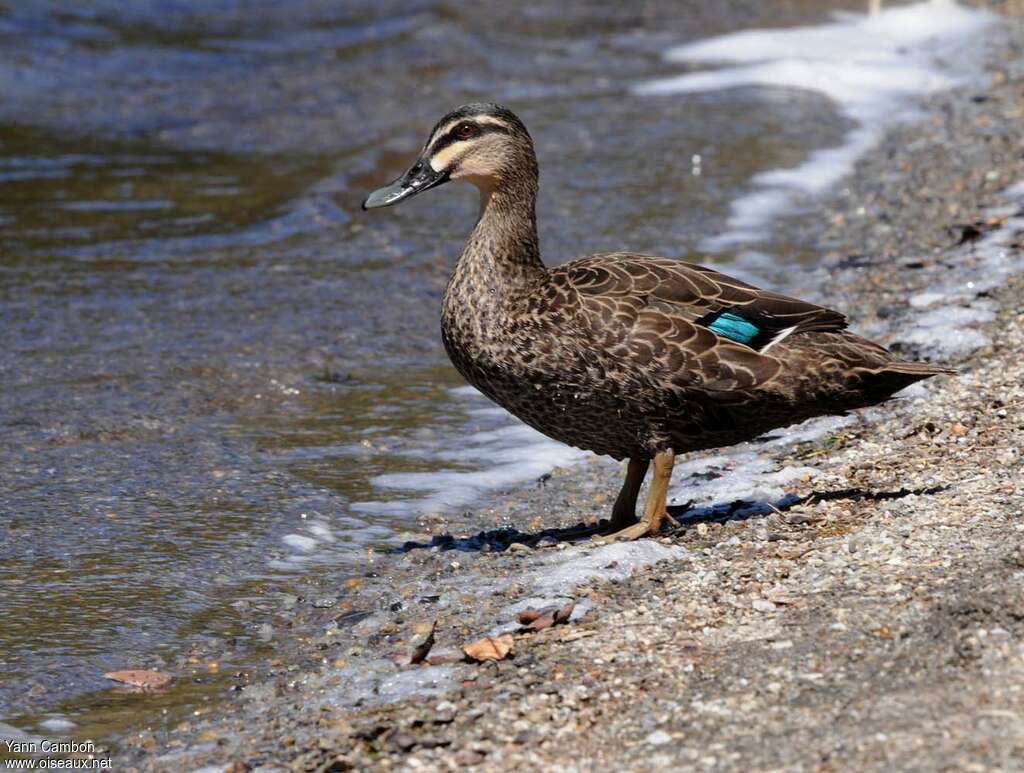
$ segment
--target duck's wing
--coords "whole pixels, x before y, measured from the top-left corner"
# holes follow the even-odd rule
[[[715,391],[745,390],[767,383],[780,374],[784,363],[772,353],[772,347],[794,333],[840,331],[848,325],[845,316],[831,309],[758,288],[708,268],[669,259],[613,253],[591,256],[571,262],[551,271],[551,279],[575,298],[578,311],[576,319],[591,342],[595,356],[618,364],[620,368],[642,369],[648,378],[667,385]]]
[[[677,316],[707,328],[725,338],[762,352],[778,340],[781,333],[843,330],[848,324],[845,315],[826,307],[762,289],[709,268],[664,258],[613,253],[592,256],[563,265],[567,282],[576,289],[584,303],[609,301],[633,303],[642,299],[646,308]]]

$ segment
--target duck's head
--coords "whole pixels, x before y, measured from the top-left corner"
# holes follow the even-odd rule
[[[532,140],[523,123],[508,108],[492,103],[472,103],[460,107],[447,114],[435,125],[415,163],[407,172],[391,183],[371,193],[363,203],[363,209],[379,208],[393,205],[424,191],[452,180],[461,180],[474,183],[485,197],[509,182],[530,181],[536,185],[537,167]]]

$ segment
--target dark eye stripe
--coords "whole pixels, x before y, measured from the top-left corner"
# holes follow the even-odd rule
[[[472,140],[487,134],[494,133],[511,134],[510,130],[503,126],[491,123],[485,123],[483,124],[476,124],[477,132],[471,137],[460,137],[457,133],[458,126],[454,127],[442,137],[434,142],[433,146],[429,149],[432,155],[440,151],[446,147],[456,142]]]

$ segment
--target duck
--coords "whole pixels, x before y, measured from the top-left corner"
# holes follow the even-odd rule
[[[537,227],[538,163],[533,141],[524,123],[510,109],[495,103],[471,103],[447,113],[435,124],[411,168],[395,180],[369,194],[363,203],[364,211],[389,207],[452,181],[469,182],[480,191],[479,215],[448,280],[441,306],[441,339],[454,366],[468,383],[526,424],[558,442],[627,462],[624,480],[600,539],[611,542],[657,535],[668,520],[667,496],[676,456],[733,445],[814,417],[836,415],[879,404],[913,383],[953,370],[936,364],[902,360],[881,345],[848,331],[847,316],[830,308],[757,287],[716,270],[671,258],[623,252],[592,254],[549,268],[541,258]],[[641,516],[636,513],[638,494],[650,468],[654,467]]]

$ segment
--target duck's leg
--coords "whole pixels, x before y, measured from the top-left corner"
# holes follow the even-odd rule
[[[636,505],[640,489],[650,464],[650,459],[643,457],[631,457],[628,462],[626,477],[613,507],[610,526],[614,529],[621,529],[637,523],[636,510]]]
[[[606,542],[638,539],[649,534],[655,535],[660,531],[662,524],[667,517],[667,494],[674,463],[674,452],[670,449],[656,454],[653,459],[654,469],[652,480],[645,504],[643,518],[640,522],[600,539]]]

